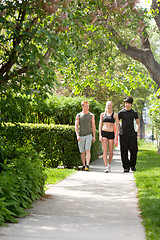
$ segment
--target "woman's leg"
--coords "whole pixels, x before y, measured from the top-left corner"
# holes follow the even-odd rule
[[[110,139],[109,141],[108,139],[109,151],[109,164],[111,164],[113,156],[113,150],[114,140]]]
[[[104,165],[107,166],[107,145],[108,139],[103,137],[102,142],[103,151],[103,155]]]

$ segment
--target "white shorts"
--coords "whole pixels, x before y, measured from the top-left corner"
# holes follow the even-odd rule
[[[86,151],[91,149],[92,139],[92,137],[93,139],[92,134],[91,134],[84,136],[80,136],[81,140],[79,141],[78,142],[79,149],[80,153],[82,153]]]

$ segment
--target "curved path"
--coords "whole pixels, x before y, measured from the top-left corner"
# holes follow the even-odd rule
[[[46,197],[33,203],[33,208],[29,210],[30,215],[20,219],[18,224],[9,224],[8,227],[0,227],[0,240],[104,240],[108,239],[113,240],[145,240],[145,232],[141,222],[140,213],[138,209],[137,191],[134,180],[134,176],[132,172],[123,174],[120,157],[119,150],[118,148],[114,150],[114,154],[111,173],[104,173],[104,168],[102,156],[91,164],[89,172],[85,172],[79,171],[70,177],[55,185],[51,185],[46,192]]]

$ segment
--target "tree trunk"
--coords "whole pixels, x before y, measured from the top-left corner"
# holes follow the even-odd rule
[[[144,33],[140,35],[141,43],[141,48],[139,48],[132,46],[129,44],[125,44],[125,42],[120,36],[114,29],[113,27],[109,26],[108,27],[115,39],[115,43],[121,52],[140,62],[146,67],[150,74],[153,80],[157,85],[159,89],[160,87],[160,65],[155,59],[153,53],[151,49],[150,43],[148,37],[149,37],[145,27],[143,28],[142,33]],[[160,31],[160,6],[159,1],[155,0],[152,0],[151,10],[152,8],[153,10],[154,18],[157,26]]]
[[[159,135],[158,145],[158,149],[157,153],[160,154],[160,137]]]
[[[143,120],[142,113],[141,113],[139,118],[140,120],[140,139],[145,139],[145,125]]]
[[[124,44],[124,41],[112,27],[109,27],[112,34],[115,38],[115,42],[120,51],[126,55],[127,55],[136,60],[137,60],[143,64],[147,69],[150,73],[152,78],[156,83],[158,86],[159,89],[160,87],[160,64],[156,61],[152,52],[150,49],[151,48],[140,49],[142,48],[137,48],[128,44]]]

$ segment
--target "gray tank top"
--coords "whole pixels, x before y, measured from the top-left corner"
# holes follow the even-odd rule
[[[82,112],[78,114],[79,118],[79,135],[81,136],[85,136],[87,135],[92,134],[92,118],[93,114],[89,112],[88,114],[84,114],[83,111]]]

